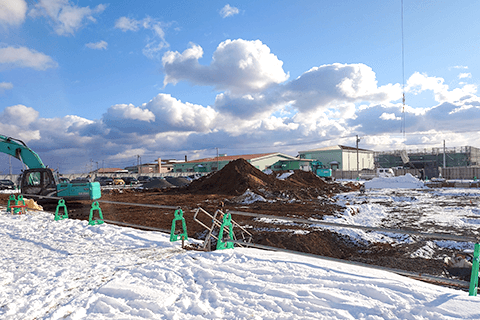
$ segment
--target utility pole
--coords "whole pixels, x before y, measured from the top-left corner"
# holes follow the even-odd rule
[[[359,153],[358,144],[360,141],[360,139],[357,134],[356,137],[356,144],[357,160],[357,177],[359,177]]]
[[[217,152],[217,171],[219,171],[219,154],[218,147],[215,148]]]
[[[445,170],[446,166],[446,153],[445,140],[443,140],[443,167]]]

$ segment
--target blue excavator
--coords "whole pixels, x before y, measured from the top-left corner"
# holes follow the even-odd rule
[[[21,176],[20,188],[22,194],[42,199],[55,198],[62,198],[66,201],[71,200],[95,200],[101,197],[100,183],[96,182],[66,183],[61,183],[58,178],[58,175],[51,169],[44,165],[40,157],[21,140],[5,136],[0,134],[0,152],[5,153],[14,157],[21,161],[28,169],[24,170]]]

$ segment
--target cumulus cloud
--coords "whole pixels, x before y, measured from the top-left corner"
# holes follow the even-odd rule
[[[326,108],[330,107],[332,103],[353,102],[370,101],[387,101],[396,100],[401,97],[401,89],[399,85],[389,85],[378,87],[375,74],[371,68],[363,64],[336,64],[324,65],[320,67],[314,67],[286,85],[283,94],[284,99],[288,101],[294,101],[294,105],[300,110],[307,111],[316,108]]]
[[[153,36],[148,38],[146,46],[143,48],[142,53],[147,57],[151,59],[156,59],[160,57],[162,50],[169,47],[169,45],[165,38],[165,33],[164,28],[167,25],[153,18],[147,16],[147,17],[141,20],[137,20],[132,18],[125,17],[121,17],[115,21],[115,28],[122,30],[123,32],[130,31],[139,31],[141,26],[144,29],[152,31]]]
[[[220,10],[220,15],[224,18],[236,15],[237,14],[240,12],[238,8],[230,6],[231,5],[227,4]]]
[[[94,43],[89,43],[85,44],[85,46],[91,49],[102,50],[106,50],[108,45],[109,44],[105,41],[101,40],[101,41]]]
[[[0,82],[0,93],[2,93],[6,90],[11,90],[13,88],[13,84],[8,82]]]
[[[123,119],[138,120],[143,121],[150,122],[155,120],[155,116],[150,110],[136,107],[131,104],[128,105],[124,104],[119,105],[114,105],[109,109],[109,113],[117,118]]]
[[[470,78],[472,77],[471,73],[460,73],[458,76],[459,79]]]
[[[38,119],[39,112],[32,108],[21,105],[16,105],[14,106],[6,107],[0,114],[0,130],[3,134],[8,133],[8,135],[26,142],[40,138],[40,131],[29,127]]]
[[[429,90],[433,91],[434,95],[435,101],[440,102],[444,102],[448,101],[451,102],[460,100],[471,96],[476,94],[477,90],[477,86],[470,84],[464,84],[464,86],[460,88],[456,88],[452,90],[449,90],[449,86],[444,83],[444,79],[439,77],[432,77],[421,73],[415,72],[407,81],[406,91],[414,94],[418,94],[424,91]]]
[[[164,54],[162,60],[165,73],[164,85],[185,80],[197,85],[215,86],[217,90],[228,90],[235,94],[249,93],[262,91],[274,84],[282,83],[288,79],[288,75],[284,71],[282,67],[283,63],[270,51],[269,47],[258,40],[250,41],[240,39],[236,40],[226,40],[219,45],[213,55],[211,64],[207,66],[200,65],[198,60],[203,56],[203,49],[199,46],[194,44],[182,53],[170,51]]]
[[[22,0],[0,0],[0,24],[6,27],[11,26],[19,26],[24,22],[27,10],[27,5],[26,1]]]
[[[3,64],[8,67],[32,68],[38,70],[45,70],[49,68],[53,68],[57,67],[57,63],[50,57],[40,52],[24,47],[5,47],[0,49],[0,65]]]
[[[174,131],[190,131],[207,132],[212,129],[212,124],[216,117],[217,113],[212,108],[189,103],[184,103],[167,94],[159,94],[148,102],[139,107],[131,105],[116,105],[109,108],[102,118],[102,121],[108,128],[116,130],[115,133],[124,132],[137,132],[143,134],[151,134],[159,132]]]
[[[121,30],[125,32],[128,31],[137,31],[139,30],[139,26],[142,22],[126,17],[121,17],[115,21],[115,25],[114,27]]]
[[[18,123],[18,125],[26,127],[32,123],[37,120],[39,113],[35,110],[33,108],[27,107],[24,105],[16,105],[14,106],[6,107],[1,115],[2,122],[7,123],[11,122],[12,123]]]
[[[58,35],[72,35],[84,25],[89,22],[96,22],[96,18],[94,16],[103,12],[106,8],[106,4],[100,4],[92,9],[88,6],[84,7],[80,7],[68,0],[41,0],[30,10],[29,15],[32,17],[40,17],[40,16],[49,18],[52,25],[55,31]]]

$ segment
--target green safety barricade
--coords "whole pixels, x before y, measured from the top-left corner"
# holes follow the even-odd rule
[[[472,264],[471,280],[470,281],[469,296],[477,296],[478,286],[479,263],[480,253],[480,244],[476,243],[475,246],[474,250],[474,254]]]
[[[170,242],[173,242],[179,240],[188,240],[187,229],[185,220],[183,216],[183,212],[181,209],[177,209],[174,214],[174,218],[172,221],[171,231],[170,238]],[[177,221],[181,221],[182,225],[183,232],[179,234],[175,234],[176,224]]]
[[[231,242],[224,242],[223,239],[224,229],[228,227],[228,236],[230,240],[233,240],[233,226],[231,220],[231,213],[227,213],[223,216],[223,220],[221,225],[217,242],[216,250],[230,249],[234,249],[234,244]]]
[[[14,194],[10,195],[8,200],[7,207],[7,212],[11,212],[11,202],[13,202],[13,205],[17,205],[17,203],[18,203],[16,198]]]
[[[96,225],[103,224],[104,222],[104,220],[102,212],[98,202],[96,201],[92,203],[92,206],[90,210],[89,221],[88,225]],[[94,211],[98,211],[98,213],[99,219],[94,220],[93,218],[94,214]]]
[[[65,204],[65,200],[64,199],[60,199],[56,208],[54,220],[56,221],[66,219],[68,219],[68,212]],[[63,208],[63,215],[60,215],[59,212],[60,208]]]

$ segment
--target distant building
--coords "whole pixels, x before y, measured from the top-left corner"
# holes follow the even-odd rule
[[[358,148],[358,154],[357,152],[357,148],[340,145],[315,149],[304,151],[299,151],[299,159],[310,159],[319,161],[323,163],[323,165],[333,170],[356,171],[357,169],[357,153],[358,155],[358,169],[374,169],[375,165],[374,160],[374,151],[372,150],[362,149]]]
[[[444,148],[438,148],[415,150],[410,150],[406,151],[402,150],[398,150],[385,152],[375,152],[375,161],[379,167],[387,168],[396,167],[404,167],[404,162],[402,159],[401,154],[406,152],[408,159],[414,167],[422,168],[428,164],[433,164],[433,166],[444,167],[444,157],[445,159],[445,167],[461,167],[480,166],[480,149],[475,147],[467,146],[463,147]]]
[[[124,169],[118,168],[101,168],[94,171],[93,172],[93,173],[98,175],[107,174],[127,173],[128,171]]]
[[[307,159],[301,159],[295,158],[297,159],[290,159],[280,160],[274,163],[269,169],[273,170],[274,171],[291,170],[295,170],[312,171],[312,169],[310,163],[315,160]]]
[[[260,170],[264,170],[279,160],[294,159],[294,157],[280,153],[266,153],[262,154],[256,154],[242,155],[228,156],[224,154],[220,155],[217,157],[207,158],[172,164],[174,172],[212,172],[220,170],[230,162],[242,158],[249,162],[253,166]]]
[[[144,174],[151,173],[168,173],[173,171],[174,163],[183,162],[178,160],[173,159],[163,160],[159,157],[156,162],[150,163],[140,164],[135,166],[131,166],[124,168],[130,173]]]

